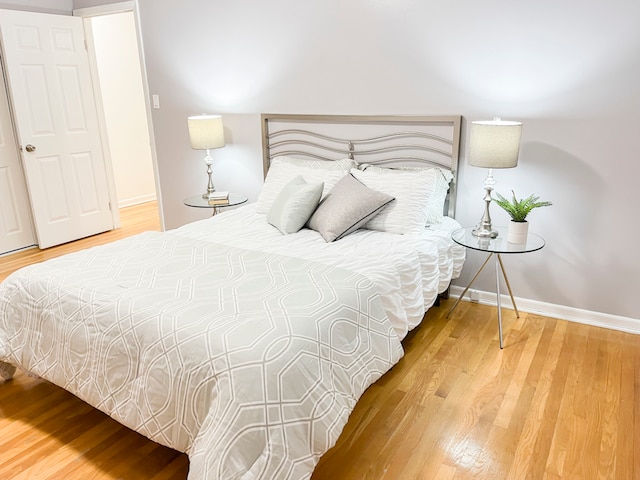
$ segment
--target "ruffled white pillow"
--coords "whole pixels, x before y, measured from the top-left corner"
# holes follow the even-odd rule
[[[309,159],[301,159],[284,156],[280,156],[272,159],[265,181],[256,205],[256,212],[266,214],[277,196],[284,187],[297,176],[301,176],[306,183],[324,183],[323,198],[342,177],[349,173],[350,169],[356,167],[357,163],[351,159],[345,159],[334,161],[328,161]]]
[[[400,234],[416,234],[422,232],[427,224],[430,203],[439,172],[434,169],[419,171],[408,171],[374,167],[370,167],[363,171],[356,169],[351,170],[352,175],[368,187],[395,197],[395,201],[386,206],[383,210],[366,224],[364,228]]]
[[[390,172],[425,172],[431,172],[429,176],[434,180],[430,187],[429,199],[426,212],[426,226],[441,223],[444,217],[444,206],[449,189],[450,183],[453,179],[453,175],[451,171],[435,167],[398,167],[388,168],[367,164],[362,164],[358,167],[360,170],[384,174]]]

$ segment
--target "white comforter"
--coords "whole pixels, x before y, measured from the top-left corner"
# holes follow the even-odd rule
[[[16,365],[61,386],[131,428],[160,443],[187,453],[190,459],[189,479],[309,479],[317,460],[335,443],[355,404],[365,389],[403,356],[397,327],[388,321],[408,300],[417,315],[428,301],[422,296],[423,284],[406,285],[419,279],[425,259],[419,258],[418,271],[406,270],[421,254],[375,248],[358,233],[344,239],[346,250],[359,245],[360,262],[351,261],[351,253],[338,260],[323,244],[303,238],[316,232],[301,232],[299,246],[274,247],[268,240],[270,227],[248,207],[162,234],[153,232],[28,267],[10,276],[0,287],[0,361]],[[444,233],[427,249],[440,266],[446,242]],[[251,219],[245,238],[233,237],[234,222],[245,222]],[[312,260],[299,258],[307,240],[315,252]],[[436,267],[428,283],[441,284],[440,267]],[[385,297],[395,289],[410,293],[390,300]],[[287,245],[296,235],[283,238],[275,232]]]
[[[267,223],[264,214],[255,213],[255,203],[218,215],[210,219],[188,224],[176,230],[178,234],[196,239],[312,260],[349,269],[367,276],[376,284],[388,316],[401,341],[408,332],[420,323],[426,310],[433,305],[438,295],[448,288],[450,280],[459,277],[465,258],[465,249],[451,241],[451,232],[461,227],[454,219],[446,217],[442,223],[428,228],[420,235],[402,235],[361,229],[336,242],[326,243],[318,233],[312,230],[304,229],[293,235],[283,235],[275,228]]]

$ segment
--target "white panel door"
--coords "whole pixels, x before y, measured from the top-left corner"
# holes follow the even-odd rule
[[[14,115],[39,248],[45,248],[112,229],[113,223],[109,202],[109,195],[87,55],[85,48],[82,20],[77,17],[2,10],[0,14],[0,27],[7,81],[14,110]]]
[[[30,246],[35,245],[35,238],[31,222],[29,201],[24,180],[24,176],[20,164],[20,159],[16,145],[6,92],[2,69],[0,69],[0,254]]]

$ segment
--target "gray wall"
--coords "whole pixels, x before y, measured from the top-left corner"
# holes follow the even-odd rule
[[[497,191],[507,195],[512,187],[521,195],[536,193],[555,206],[532,212],[530,229],[546,238],[547,246],[540,252],[505,259],[516,295],[531,300],[640,319],[640,296],[636,295],[640,258],[635,242],[640,236],[635,206],[640,146],[640,28],[640,3],[635,0],[553,2],[488,0],[478,2],[309,0],[304,2],[285,0],[232,2],[219,0],[138,0],[150,93],[161,95],[161,109],[152,111],[166,226],[172,228],[208,214],[182,205],[183,198],[204,189],[205,177],[201,152],[190,150],[185,117],[200,112],[224,114],[228,147],[214,151],[214,168],[218,189],[246,192],[255,201],[262,182],[259,119],[260,112],[351,114],[463,114],[465,143],[469,121],[499,117],[524,122],[520,165],[515,169],[496,171]],[[465,165],[464,157],[459,179],[458,220],[464,225],[476,224],[482,212],[484,170]],[[471,251],[458,285],[466,284],[483,258]],[[487,271],[477,286],[482,290],[493,291],[493,276]],[[507,224],[507,215],[493,207],[494,224]]]
[[[75,9],[86,8],[98,6],[102,5],[111,4],[121,3],[125,0],[72,0],[74,10]]]
[[[6,0],[4,1],[0,1],[0,9],[8,9],[30,11],[44,13],[67,14],[72,14],[73,0]]]

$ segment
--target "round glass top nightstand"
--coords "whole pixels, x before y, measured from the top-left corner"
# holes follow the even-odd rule
[[[520,244],[515,244],[507,242],[508,229],[505,227],[495,227],[491,227],[498,232],[498,236],[494,238],[481,237],[475,236],[472,232],[477,227],[462,228],[454,231],[451,236],[454,242],[467,248],[494,253],[506,254],[534,252],[541,249],[545,246],[544,238],[529,232],[526,243]]]
[[[516,315],[519,319],[519,314],[500,254],[517,254],[533,252],[542,249],[545,245],[544,239],[536,234],[528,233],[526,242],[521,244],[515,244],[507,241],[508,229],[504,227],[492,227],[499,233],[496,238],[479,237],[472,234],[476,227],[461,228],[452,232],[451,237],[454,242],[466,248],[490,253],[487,257],[468,285],[461,294],[448,312],[448,318],[491,258],[495,256],[496,291],[497,301],[499,336],[500,348],[503,349],[502,320],[500,286],[500,272],[502,272]]]
[[[213,209],[213,215],[217,214],[219,209],[239,205],[248,202],[248,197],[245,195],[237,193],[229,193],[228,202],[223,203],[210,201],[201,195],[195,195],[184,199],[184,204],[191,207],[200,208],[209,208]]]

